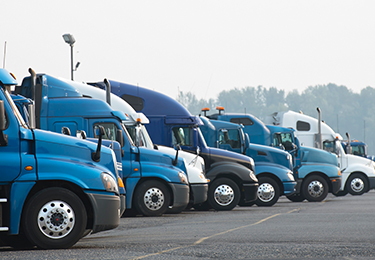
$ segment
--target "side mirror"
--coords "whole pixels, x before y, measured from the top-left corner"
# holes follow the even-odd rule
[[[172,165],[176,166],[177,165],[178,155],[179,150],[181,150],[181,149],[180,145],[176,145],[175,150],[176,150],[176,154],[175,158],[172,162]]]
[[[6,121],[5,112],[4,103],[1,99],[0,104],[0,146],[7,146],[8,144],[8,140],[7,135],[2,132],[6,129]]]
[[[105,133],[104,127],[103,126],[99,126],[97,129],[97,135],[99,136],[97,149],[95,153],[94,151],[92,154],[92,160],[96,162],[99,162],[100,160],[100,153],[102,142],[102,137]]]
[[[69,128],[67,127],[62,127],[61,132],[61,133],[65,135],[69,135],[70,137],[71,133],[71,132]]]
[[[124,146],[124,142],[123,133],[121,129],[117,129],[116,134],[116,141],[119,142],[121,148]],[[122,157],[124,156],[124,150],[121,149],[121,158]]]

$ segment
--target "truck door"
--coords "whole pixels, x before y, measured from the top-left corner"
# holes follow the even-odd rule
[[[7,138],[7,143],[0,143],[0,180],[3,182],[8,182],[12,181],[17,178],[21,171],[20,148],[20,125],[25,124],[18,110],[12,100],[9,94],[1,89],[0,98],[4,105],[5,121],[5,129],[3,133]]]

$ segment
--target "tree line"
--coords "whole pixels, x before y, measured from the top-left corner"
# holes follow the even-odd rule
[[[321,85],[311,86],[302,91],[301,93],[296,90],[287,93],[274,87],[266,88],[262,86],[238,88],[223,91],[218,94],[217,98],[206,99],[199,99],[192,93],[179,91],[178,95],[176,99],[182,104],[194,115],[198,115],[203,107],[210,107],[210,113],[216,113],[216,106],[224,106],[225,112],[244,113],[249,113],[263,120],[266,116],[276,112],[291,110],[296,112],[301,111],[307,115],[317,118],[317,106],[322,110],[322,118],[335,132],[340,133],[345,140],[346,132],[350,133],[351,139],[367,142],[370,155],[375,155],[375,140],[372,129],[375,129],[375,118],[372,114],[375,107],[375,88],[367,87],[356,93],[344,86],[330,83],[326,85]]]

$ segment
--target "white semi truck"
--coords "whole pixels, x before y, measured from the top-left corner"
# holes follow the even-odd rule
[[[336,195],[345,195],[349,193],[353,195],[361,195],[371,189],[375,189],[375,163],[369,159],[345,153],[341,143],[343,139],[341,135],[334,132],[332,128],[321,120],[321,112],[319,108],[317,108],[319,120],[305,114],[292,111],[276,112],[266,118],[265,123],[271,125],[276,125],[284,127],[289,127],[295,129],[295,135],[299,138],[301,145],[323,149],[336,154],[338,157],[339,167],[341,171],[342,183],[340,192]]]

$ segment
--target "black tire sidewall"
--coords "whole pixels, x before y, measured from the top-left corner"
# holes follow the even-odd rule
[[[257,199],[255,203],[259,206],[271,206],[275,204],[278,200],[280,196],[280,188],[278,184],[274,179],[267,177],[261,177],[259,178],[258,179],[259,187],[260,187],[262,183],[268,183],[274,187],[275,193],[274,197],[271,201],[267,202],[265,202],[261,201],[257,196]]]
[[[207,200],[210,207],[216,210],[232,210],[240,201],[241,193],[240,195],[240,190],[237,184],[232,180],[228,178],[220,178],[216,179],[210,184],[208,194],[208,200]],[[221,184],[225,184],[229,186],[233,189],[234,194],[234,198],[232,202],[228,205],[227,206],[223,206],[219,204],[215,201],[214,194],[215,191],[218,186],[223,185]]]
[[[163,214],[168,210],[170,201],[171,195],[166,185],[159,181],[148,180],[140,184],[135,191],[134,199],[134,203],[133,205],[136,210],[140,213],[145,216],[159,216]],[[154,211],[147,208],[144,203],[144,195],[147,190],[154,187],[161,190],[164,196],[164,205],[158,210]]]
[[[304,197],[310,202],[318,202],[322,201],[327,197],[328,193],[328,184],[326,180],[322,177],[318,175],[314,175],[307,177],[303,183],[302,188],[303,186],[302,192]],[[323,184],[323,188],[324,188],[323,194],[319,197],[317,198],[313,197],[308,193],[307,189],[309,184],[315,180],[316,180]]]
[[[37,193],[27,202],[22,219],[22,227],[26,237],[30,241],[38,247],[44,249],[62,249],[69,248],[75,244],[82,236],[86,229],[87,219],[87,213],[84,205],[78,196],[71,191],[64,188],[56,187],[58,188],[49,188],[42,190]],[[68,204],[74,212],[75,218],[75,223],[71,232],[66,236],[60,239],[52,239],[44,235],[39,229],[37,221],[38,214],[41,208],[48,202],[54,200],[61,200]]]
[[[367,179],[361,174],[355,173],[350,175],[346,183],[346,190],[352,195],[361,195],[365,193],[368,189],[369,185]],[[358,192],[353,191],[350,184],[351,182],[354,178],[360,178],[364,183],[364,187],[362,191]]]

